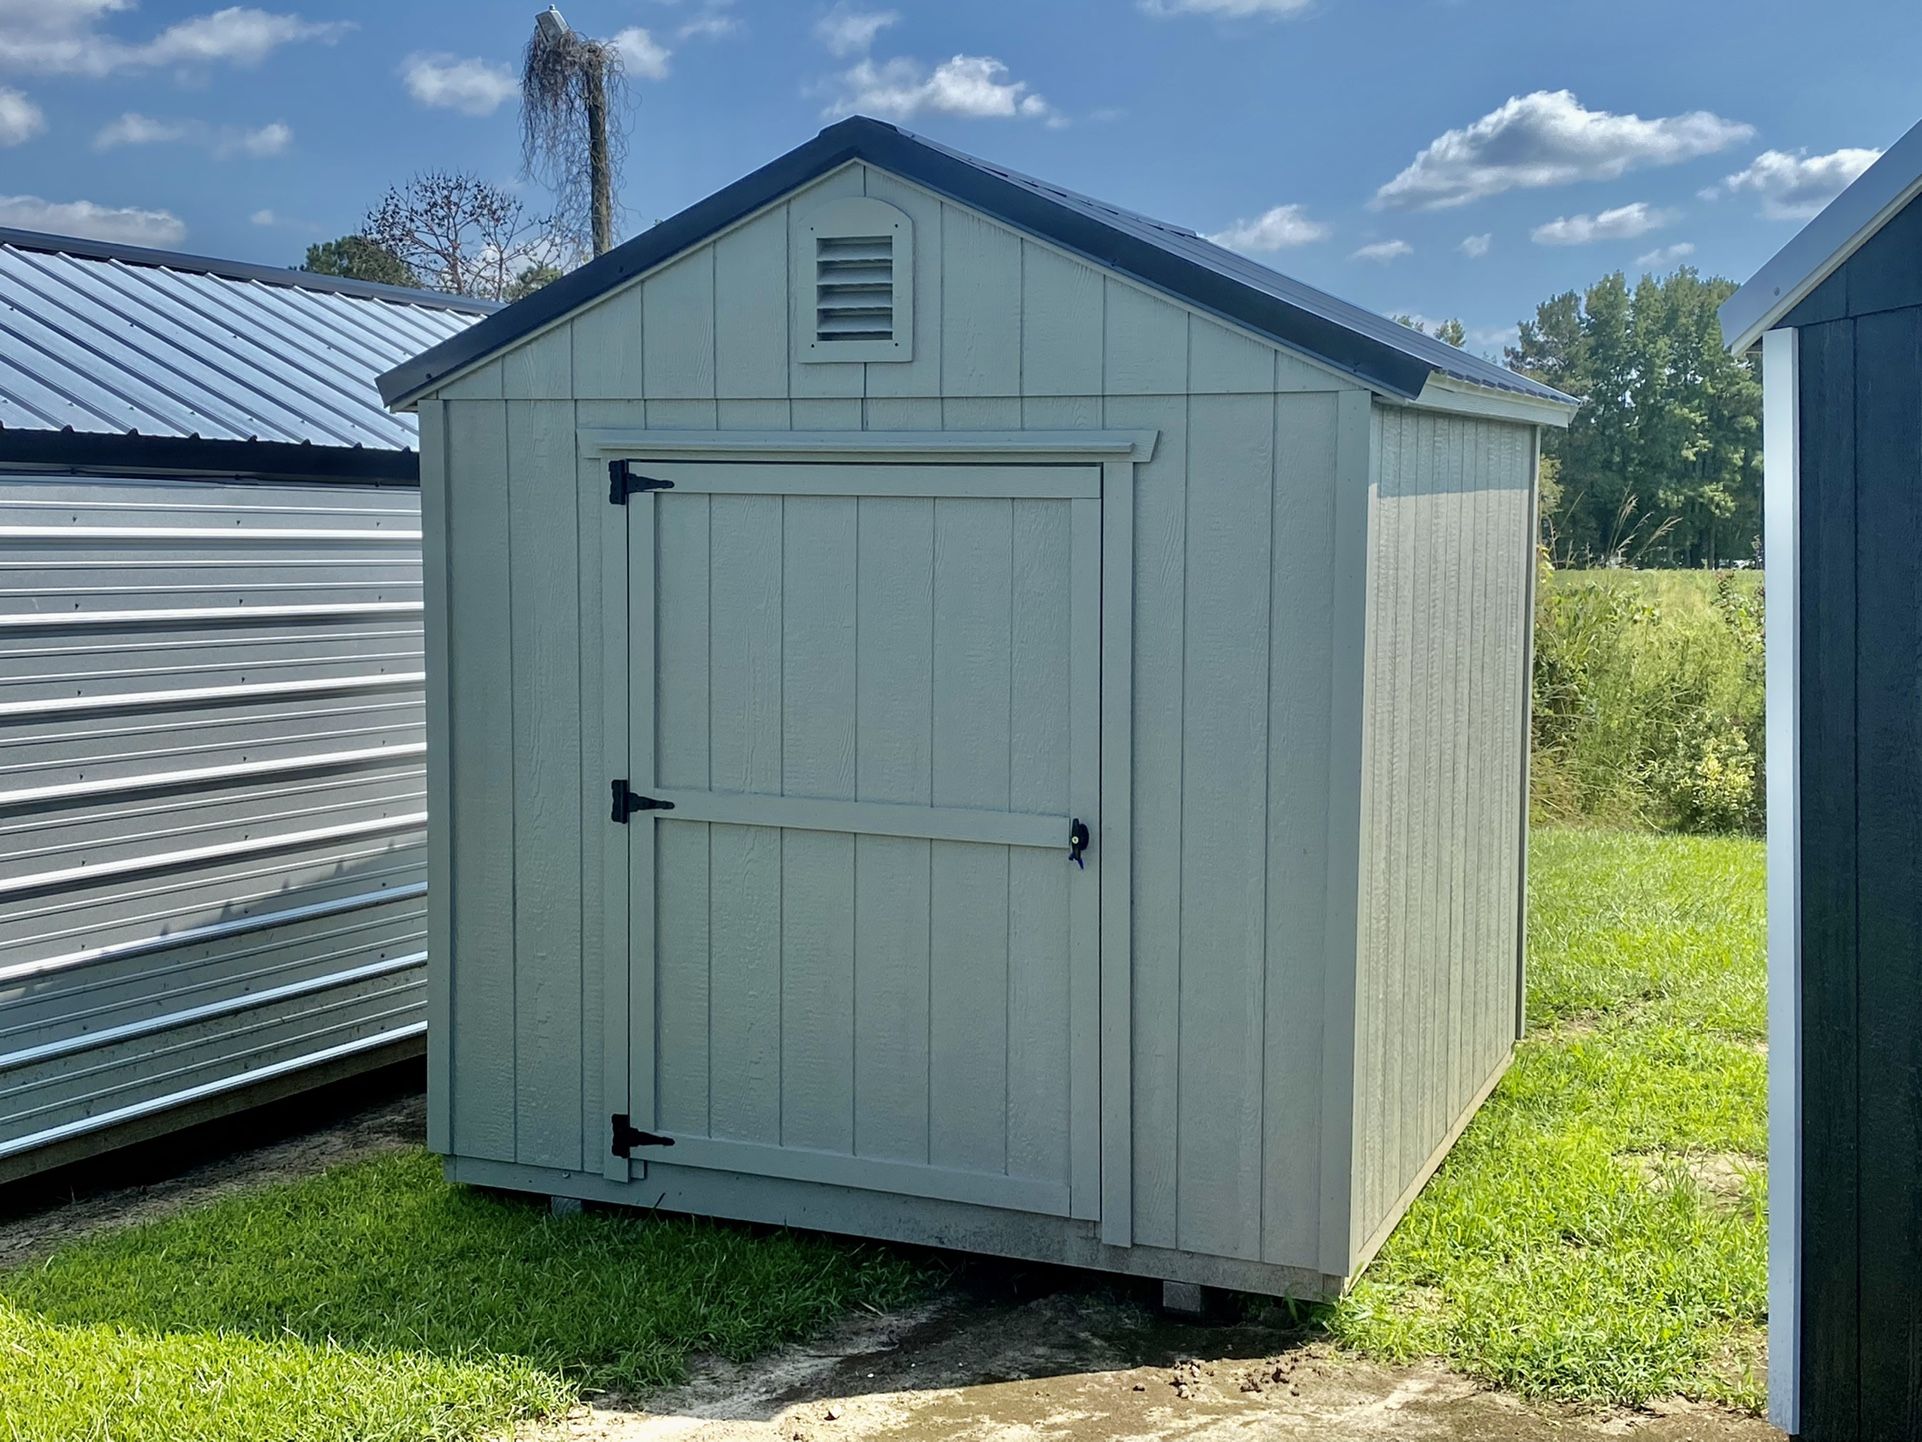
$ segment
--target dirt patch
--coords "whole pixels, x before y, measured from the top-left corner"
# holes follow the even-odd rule
[[[130,1161],[126,1172],[143,1178],[123,1186],[110,1185],[112,1157],[88,1164],[85,1176],[28,1179],[0,1191],[0,1270],[36,1260],[67,1244],[102,1231],[160,1218],[241,1191],[312,1176],[329,1168],[375,1154],[423,1143],[425,1134],[425,1097],[413,1093],[384,1098],[330,1119],[317,1128],[275,1138],[250,1149],[215,1154],[172,1173],[152,1160]],[[180,1147],[204,1150],[206,1138],[182,1138]]]
[[[860,1319],[819,1342],[747,1366],[704,1361],[687,1384],[640,1401],[602,1397],[558,1423],[520,1432],[520,1442],[825,1442],[838,1438],[979,1442],[1093,1442],[1230,1442],[1309,1437],[1334,1442],[1429,1438],[1519,1442],[1523,1439],[1635,1437],[1650,1442],[1780,1442],[1780,1435],[1756,1419],[1683,1403],[1644,1412],[1588,1412],[1526,1404],[1436,1366],[1389,1367],[1348,1359],[1320,1342],[1303,1342],[1262,1327],[1191,1327],[1168,1323],[1141,1308],[1103,1295],[1067,1291],[1028,1302],[952,1297],[895,1317]]]
[[[1728,1206],[1738,1206],[1747,1198],[1753,1179],[1766,1165],[1760,1159],[1743,1152],[1679,1153],[1659,1152],[1624,1153],[1623,1161],[1652,1186],[1668,1186],[1678,1171],[1689,1178],[1715,1201]]]

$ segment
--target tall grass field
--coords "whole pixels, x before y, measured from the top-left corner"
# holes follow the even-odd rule
[[[1760,834],[1764,815],[1762,575],[1756,571],[1555,571],[1544,564],[1538,587],[1531,801],[1536,821],[1663,831]]]

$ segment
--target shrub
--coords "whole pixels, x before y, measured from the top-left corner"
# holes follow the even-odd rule
[[[1752,573],[1556,572],[1544,561],[1537,604],[1532,807],[1540,820],[1595,822],[1694,832],[1760,831],[1764,817],[1762,596]]]

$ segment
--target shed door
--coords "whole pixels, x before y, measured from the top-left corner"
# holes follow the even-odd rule
[[[634,1172],[652,1161],[1067,1215],[1098,1214],[1098,853],[1070,859],[1073,823],[1098,836],[1100,470],[1083,466],[633,463],[673,489],[634,494],[629,505],[630,763],[634,790],[673,807],[635,812],[629,825],[629,1094],[634,1126],[674,1141],[634,1149]]]

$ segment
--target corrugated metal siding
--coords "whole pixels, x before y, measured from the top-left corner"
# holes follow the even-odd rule
[[[1533,457],[1529,427],[1376,407],[1377,483],[1371,505],[1365,746],[1357,992],[1355,1242],[1372,1240],[1508,1054],[1515,1038],[1522,816],[1523,694]]]
[[[0,488],[0,1173],[37,1148],[238,1084],[424,1031],[425,823],[418,493],[406,490],[9,477]]]
[[[377,375],[471,325],[487,307],[451,298],[445,305],[341,294],[194,269],[56,252],[0,243],[0,428],[268,441],[401,450],[416,446],[415,419],[385,411],[374,384]]]

